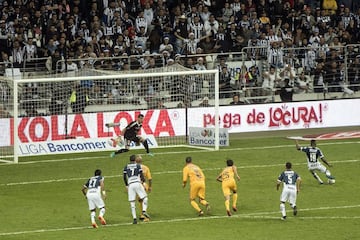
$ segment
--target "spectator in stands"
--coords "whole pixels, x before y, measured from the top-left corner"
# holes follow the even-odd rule
[[[312,73],[311,71],[311,75],[313,75],[313,91],[317,93],[319,93],[324,92],[325,76],[325,66],[324,62],[319,62],[316,66],[315,70]]]
[[[19,40],[14,40],[11,53],[10,59],[13,64],[13,67],[17,68],[21,68],[23,63],[25,59],[25,50],[23,46],[22,45]]]
[[[209,103],[209,98],[208,97],[204,97],[202,101],[198,106],[201,107],[210,107],[211,105]]]
[[[225,23],[229,22],[230,18],[234,13],[234,11],[231,7],[229,2],[225,2],[224,8],[221,9],[222,14],[221,15],[222,21]]]
[[[276,68],[282,68],[284,65],[284,53],[282,48],[277,40],[274,40],[271,44],[271,39],[270,42],[271,45],[268,52],[268,63],[272,66]]]
[[[249,68],[244,75],[245,85],[246,96],[250,97],[259,96],[261,95],[259,87],[261,86],[260,80],[259,71],[258,67],[255,65]]]
[[[48,57],[46,63],[46,67],[49,73],[59,73],[64,71],[65,69],[65,61],[64,57],[60,55],[59,51],[56,49],[52,55]]]
[[[231,82],[231,77],[230,72],[229,72],[227,67],[223,65],[219,76],[219,94],[220,98],[226,98],[230,97],[232,89]]]
[[[240,96],[238,94],[234,94],[236,95],[233,95],[232,102],[231,100],[230,105],[241,105],[245,103],[241,101],[240,100]]]
[[[0,118],[10,118],[12,117],[10,113],[7,111],[5,106],[1,104],[0,105]]]
[[[199,57],[197,60],[197,62],[194,66],[194,69],[197,70],[202,71],[200,70],[205,70],[207,69],[204,63],[204,59],[203,57]]]
[[[160,109],[166,109],[167,108],[164,104],[164,100],[163,99],[159,99],[157,102],[157,107],[155,108]]]
[[[76,114],[83,113],[84,113],[86,107],[88,103],[88,97],[87,92],[85,87],[80,85],[81,84],[76,84],[75,88],[72,92],[72,93],[70,97],[70,102],[72,110],[72,112]]]
[[[183,101],[178,103],[177,107],[180,108],[190,108],[192,106],[191,101],[187,98],[186,97]]]
[[[30,60],[38,57],[37,51],[37,47],[34,43],[32,34],[30,34],[29,33],[28,38],[25,44],[25,58],[27,61],[31,61]]]
[[[284,82],[284,86],[282,87],[281,88],[280,93],[280,97],[282,102],[292,102],[293,100],[293,95],[294,91],[293,86],[290,85],[290,80],[289,78],[285,78]]]
[[[163,41],[159,48],[159,53],[163,53],[161,52],[165,51],[169,52],[170,56],[173,55],[173,50],[174,52],[173,46],[170,42],[170,38],[167,36],[166,35],[163,39]]]
[[[276,89],[276,88],[281,80],[281,78],[277,72],[276,73],[275,67],[271,66],[269,72],[264,72],[263,75],[262,91],[264,96],[267,96],[272,97]],[[268,100],[270,100],[269,98]]]
[[[312,82],[311,77],[307,74],[304,73],[306,72],[301,69],[300,74],[298,74],[294,81],[294,87],[297,89],[293,91],[297,93],[306,93],[310,92],[311,88],[310,87]]]
[[[341,89],[339,83],[341,80],[341,75],[339,63],[333,60],[327,67],[325,71],[324,83],[327,88],[329,92],[341,92]]]
[[[359,91],[360,87],[360,55],[358,55],[350,65],[348,71],[349,84],[350,84],[349,88],[354,91]]]
[[[180,15],[182,16],[176,17],[175,21],[174,32],[175,30],[174,35],[176,38],[175,49],[176,53],[182,54],[186,46],[184,43],[184,41],[188,36],[188,26],[187,19],[185,15]]]
[[[78,65],[74,62],[72,58],[69,58],[66,62],[66,71],[70,72],[73,71],[78,71]]]

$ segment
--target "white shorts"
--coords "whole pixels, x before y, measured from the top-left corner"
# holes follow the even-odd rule
[[[288,202],[292,205],[296,205],[296,201],[297,195],[296,187],[295,186],[291,187],[292,186],[285,187],[284,185],[284,187],[281,194],[280,199],[281,202]]]
[[[321,162],[311,163],[309,161],[308,166],[308,168],[310,171],[317,170],[323,173],[325,173],[326,169],[327,168],[320,163]]]
[[[135,183],[130,183],[128,186],[128,200],[131,202],[136,200],[136,196],[138,195],[140,199],[146,198],[147,194],[143,185],[139,182],[133,182]]]
[[[100,193],[98,192],[93,192],[95,193],[89,192],[88,192],[86,196],[88,201],[89,209],[90,210],[94,210],[92,209],[100,208],[98,209],[105,207],[105,205]]]

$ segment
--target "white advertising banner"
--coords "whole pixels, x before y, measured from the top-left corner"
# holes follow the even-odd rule
[[[190,145],[211,146],[215,146],[215,128],[192,127],[189,127],[189,136],[188,140]],[[221,128],[219,130],[219,146],[229,146],[229,135],[227,129]]]
[[[350,99],[346,100],[317,101],[305,102],[278,103],[270,104],[225,106],[220,107],[219,114],[220,128],[227,128],[230,133],[265,131],[284,130],[311,128],[340,127],[341,126],[360,126],[360,99]],[[213,127],[215,120],[214,108],[200,108],[198,109],[190,109],[189,119],[192,119],[191,126],[204,127]]]
[[[108,142],[109,138],[93,139],[77,138],[75,139],[70,139],[55,141],[37,142],[20,144],[19,149],[19,155],[22,156],[42,155],[51,154],[77,153],[84,152],[114,151],[121,148],[120,146],[112,147]],[[158,146],[155,138],[151,135],[152,136],[143,136],[146,138],[150,148],[154,148]],[[130,146],[133,149],[143,149],[143,145],[136,146],[133,141]]]
[[[19,119],[18,132],[19,141],[22,147],[41,142],[52,142],[63,141],[71,143],[75,139],[96,139],[100,141],[119,135],[121,131],[127,124],[136,119],[139,113],[144,114],[144,120],[140,135],[151,135],[155,137],[164,136],[182,136],[186,134],[185,123],[186,115],[184,109],[162,109],[160,110],[126,111],[120,112],[93,113],[69,115],[67,121],[67,133],[65,133],[65,116],[43,116]],[[219,114],[220,128],[224,128],[230,133],[300,129],[307,128],[318,128],[348,126],[360,126],[360,99],[317,101],[266,104],[227,106],[220,107]],[[214,108],[188,108],[189,127],[208,128],[213,128],[215,121]],[[10,146],[14,144],[12,119],[0,119],[0,146]],[[120,126],[107,129],[104,124],[111,122],[121,122]]]

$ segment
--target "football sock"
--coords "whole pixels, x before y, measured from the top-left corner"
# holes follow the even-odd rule
[[[95,219],[96,213],[95,211],[91,211],[90,215],[91,219],[91,222],[94,223],[95,223]]]
[[[331,174],[329,170],[326,170],[325,173],[327,177],[327,178],[332,179],[335,177],[331,176]]]
[[[99,216],[103,217],[106,211],[104,206],[103,208],[101,208],[99,212]]]
[[[129,150],[129,149],[124,148],[126,149],[121,149],[115,152],[115,154],[120,154],[126,152],[130,151]]]
[[[284,203],[280,203],[280,210],[282,214],[282,216],[286,216],[285,205]]]
[[[228,199],[226,200],[225,201],[225,207],[227,211],[230,211],[230,200]]]
[[[237,200],[238,196],[237,193],[234,193],[232,197],[233,199],[233,206],[236,206],[237,204]]]
[[[148,204],[148,199],[146,196],[142,201],[142,211],[141,212],[145,211],[146,213]]]
[[[135,201],[131,201],[133,202],[130,202],[131,212],[133,219],[136,219],[137,218],[136,213],[135,205]]]
[[[147,140],[146,140],[142,143],[145,148],[147,153],[149,153],[149,148]]]
[[[139,200],[139,209],[141,213],[143,210],[143,200]]]
[[[322,183],[323,182],[319,176],[318,177],[317,173],[313,172],[311,172],[314,177],[318,182]]]
[[[202,211],[201,210],[199,206],[198,205],[195,200],[191,200],[191,206],[198,212]]]
[[[200,202],[203,206],[205,206],[209,203],[204,199],[201,199]]]

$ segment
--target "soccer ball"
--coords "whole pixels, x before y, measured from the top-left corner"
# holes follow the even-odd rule
[[[328,179],[328,184],[335,184],[335,179]]]

